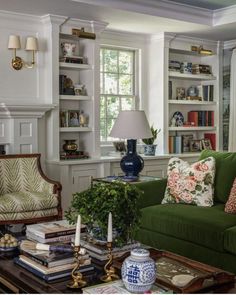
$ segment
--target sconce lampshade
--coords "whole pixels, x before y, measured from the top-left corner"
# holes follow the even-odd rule
[[[9,38],[8,45],[8,49],[20,49],[21,47],[20,37],[17,35],[10,35]]]
[[[144,111],[139,111],[136,110],[132,111],[121,111],[118,116],[111,131],[110,136],[114,137],[127,139],[127,153],[121,160],[120,164],[121,168],[125,174],[125,177],[131,180],[136,180],[144,166],[144,162],[141,156],[137,154],[136,149],[136,143],[137,139],[151,138],[152,136],[151,130],[146,117]]]
[[[32,50],[37,51],[38,49],[38,42],[36,37],[27,37],[25,50]]]

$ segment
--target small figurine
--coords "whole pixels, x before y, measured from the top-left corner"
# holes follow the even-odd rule
[[[79,123],[81,127],[88,127],[88,116],[84,114],[84,110],[83,112],[82,110],[79,116]]]
[[[176,127],[176,120],[174,116],[171,120],[171,127]]]

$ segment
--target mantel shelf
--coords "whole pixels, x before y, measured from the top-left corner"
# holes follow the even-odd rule
[[[178,72],[173,71],[169,71],[169,77],[172,78],[181,79],[198,80],[204,80],[208,81],[207,80],[211,81],[212,80],[216,80],[216,77],[212,75],[202,74],[186,74]]]
[[[186,127],[182,126],[184,127],[169,127],[168,130],[171,131],[212,131],[216,130],[216,127],[212,126],[200,126]]]
[[[216,102],[214,101],[207,101],[191,100],[169,100],[168,103],[171,104],[186,105],[210,105],[208,106],[212,105],[216,105]]]

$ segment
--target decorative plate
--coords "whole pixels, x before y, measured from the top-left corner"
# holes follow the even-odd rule
[[[183,126],[184,121],[184,117],[182,113],[178,111],[174,113],[172,118],[174,118],[176,123],[174,124],[178,127]]]

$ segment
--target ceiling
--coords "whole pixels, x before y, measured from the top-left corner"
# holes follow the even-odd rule
[[[215,40],[229,40],[236,39],[236,5],[234,8],[235,15],[232,13],[232,19],[225,18],[221,15],[217,18],[218,22],[213,27],[213,11],[208,9],[214,9],[217,7],[223,7],[236,4],[236,0],[0,0],[0,10],[4,10],[35,15],[41,15],[50,14],[67,16],[76,18],[108,22],[108,29],[113,30],[125,31],[134,33],[149,34],[156,34],[160,32],[167,32],[180,33],[186,35]],[[204,8],[197,9],[186,4],[190,3]],[[227,8],[231,13],[231,8]],[[179,5],[173,2],[179,2]]]
[[[171,2],[180,3],[190,5],[192,6],[204,8],[212,10],[218,9],[234,5],[236,5],[236,0],[168,0]]]

